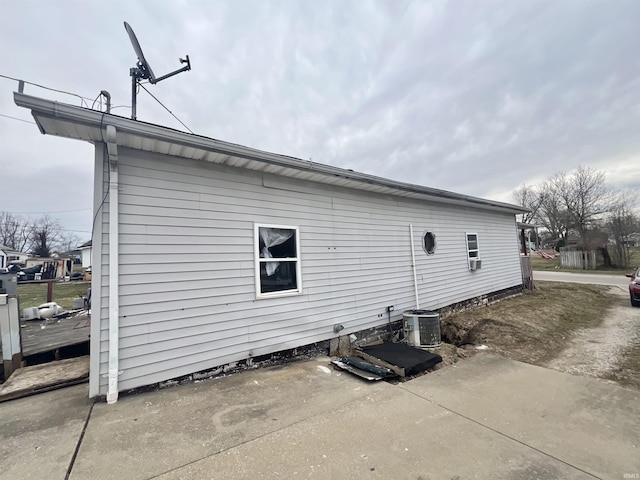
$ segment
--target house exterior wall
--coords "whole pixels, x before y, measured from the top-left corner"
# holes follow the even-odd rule
[[[119,315],[119,390],[130,389],[240,360],[332,338],[334,324],[344,325],[343,335],[387,323],[386,306],[394,305],[392,320],[399,320],[403,310],[415,307],[409,224],[413,224],[420,308],[434,309],[522,283],[514,215],[375,194],[291,179],[254,171],[123,149],[119,153]],[[254,227],[255,223],[299,226],[302,269],[302,295],[256,300],[254,261]],[[108,356],[108,230],[108,198],[101,207],[94,240],[93,283],[94,314],[100,319],[92,333],[92,352],[99,351],[99,372],[92,372],[93,391],[105,394]],[[477,233],[482,269],[469,272],[466,233]],[[96,201],[105,198],[108,178],[105,162],[96,161]],[[437,249],[432,256],[422,250],[422,235],[428,230],[436,235]]]
[[[10,253],[9,257],[14,257],[13,259],[8,261],[8,263],[17,263],[21,265],[22,265],[26,264],[26,260],[29,258],[29,254],[14,251]]]
[[[87,269],[91,268],[92,247],[82,247],[81,249],[80,247],[81,257],[81,261],[82,267],[83,269]]]
[[[28,254],[8,249],[0,249],[0,268],[7,267],[12,264],[16,264],[25,265],[26,261],[29,256]]]

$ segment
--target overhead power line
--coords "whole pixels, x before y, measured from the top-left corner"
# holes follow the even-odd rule
[[[93,209],[90,207],[85,207],[87,208],[69,210],[57,211],[47,211],[27,212],[5,211],[0,211],[0,213],[7,213],[19,215],[37,215],[50,214],[67,213],[84,211]]]
[[[26,123],[36,125],[36,123],[34,122],[22,119],[8,115],[0,113],[0,117],[4,117],[10,119]]]

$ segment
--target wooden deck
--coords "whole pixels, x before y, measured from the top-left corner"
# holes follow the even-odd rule
[[[23,357],[27,357],[32,355],[48,353],[53,353],[56,359],[59,359],[58,352],[63,348],[83,344],[89,342],[90,332],[90,317],[86,314],[60,319],[36,320],[20,320],[22,352]],[[2,351],[2,347],[0,343],[0,354]]]
[[[61,319],[36,320],[21,320],[22,353],[24,357],[40,353],[55,351],[65,347],[81,344],[89,341],[90,329],[90,317],[85,314]]]

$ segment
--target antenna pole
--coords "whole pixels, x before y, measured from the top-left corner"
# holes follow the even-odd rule
[[[132,89],[132,111],[131,118],[136,121],[137,111],[137,77],[136,72],[133,71],[138,69],[131,69]]]
[[[151,85],[168,78],[191,69],[189,56],[187,54],[185,59],[179,58],[179,62],[186,65],[186,66],[158,78],[156,78],[149,64],[145,58],[139,43],[133,30],[127,22],[123,23],[138,59],[136,67],[130,69],[132,91],[131,95],[132,101],[132,107],[131,118],[137,121],[137,88],[140,80],[144,79],[148,80]]]

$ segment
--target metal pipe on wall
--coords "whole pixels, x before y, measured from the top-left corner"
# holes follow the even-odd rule
[[[409,224],[410,235],[411,249],[412,265],[414,285],[415,294],[416,310],[420,310],[420,305],[419,298],[416,267],[415,255],[413,235],[413,225]]]

